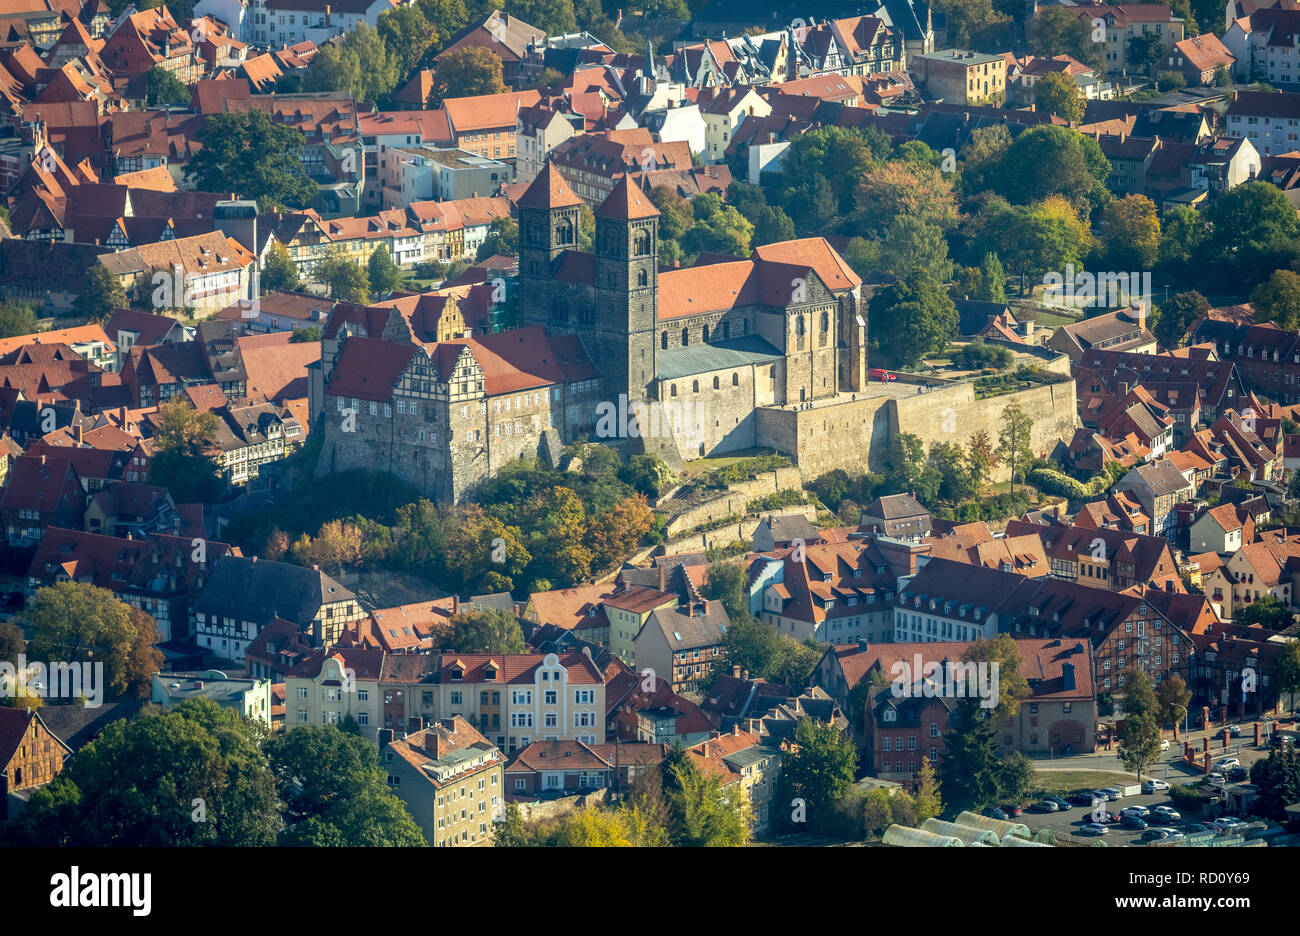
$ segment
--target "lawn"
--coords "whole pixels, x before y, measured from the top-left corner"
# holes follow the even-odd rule
[[[1041,788],[1035,793],[1046,793],[1063,794],[1085,789],[1094,789],[1106,787],[1128,785],[1137,782],[1134,775],[1118,772],[1091,770],[1053,770],[1051,771],[1036,771],[1035,776]]]

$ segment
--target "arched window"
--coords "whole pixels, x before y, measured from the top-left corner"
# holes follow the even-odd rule
[[[823,311],[821,314],[821,331],[825,332],[829,330],[829,315],[828,311]]]
[[[732,378],[732,386],[739,386],[739,377],[738,373],[733,373]]]
[[[805,326],[803,317],[801,315],[796,318],[796,335],[800,337],[805,336]]]
[[[566,218],[561,220],[558,224],[556,230],[556,241],[559,246],[570,245],[574,243],[574,229],[572,220]]]
[[[707,342],[709,339],[709,328],[707,324],[702,326],[702,342]]]
[[[650,237],[648,231],[644,230],[640,230],[634,235],[633,248],[634,255],[639,256],[645,255],[650,253]]]
[[[769,374],[770,378],[775,379],[777,376],[777,369],[776,365],[771,365]]]
[[[637,286],[644,287],[648,285],[648,272],[643,269],[637,272]]]
[[[667,350],[669,340],[668,333],[669,332],[665,331],[661,333],[661,350]]]
[[[670,395],[674,397],[677,396],[677,389],[676,384],[672,384],[670,388]]]
[[[716,376],[713,379],[713,389],[716,390],[720,389],[720,378]]]
[[[689,333],[688,328],[682,328],[681,343],[683,347],[688,346],[689,340]]]
[[[693,381],[693,393],[699,393],[699,383],[698,379]]]

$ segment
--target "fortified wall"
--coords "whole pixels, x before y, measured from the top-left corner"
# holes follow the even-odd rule
[[[1075,382],[1067,381],[1034,387],[976,400],[972,382],[951,383],[913,395],[820,403],[811,409],[784,409],[769,406],[758,410],[758,443],[789,455],[795,462],[805,483],[836,468],[855,473],[867,470],[885,474],[890,468],[892,443],[901,431],[919,436],[928,452],[931,442],[956,443],[965,447],[976,432],[983,429],[996,447],[1003,409],[1014,400],[1033,421],[1031,439],[1033,455],[1049,455],[1059,441],[1069,441],[1077,423]],[[992,473],[995,481],[1008,480],[1010,471],[1002,464]]]

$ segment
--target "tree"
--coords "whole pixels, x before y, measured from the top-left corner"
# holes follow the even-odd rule
[[[287,250],[282,244],[277,241],[272,244],[262,267],[259,286],[263,292],[282,291],[290,292],[300,290],[302,286],[297,267]]]
[[[494,823],[492,843],[496,847],[522,847],[528,844],[527,835],[521,811],[517,803],[506,803],[501,822]]]
[[[894,218],[878,250],[878,266],[887,272],[903,276],[919,270],[925,271],[941,282],[945,282],[950,278],[952,266],[947,258],[948,248],[947,241],[941,228],[911,216],[901,215]]]
[[[575,33],[578,29],[573,0],[512,0],[510,13],[552,36]]]
[[[988,252],[984,256],[979,269],[979,287],[974,297],[981,301],[1001,303],[1006,302],[1006,277],[1004,269],[996,253]]]
[[[440,49],[445,39],[454,36],[468,25],[470,18],[470,13],[465,0],[417,0],[417,6],[428,24],[435,25],[440,33],[431,50]]]
[[[1052,195],[1060,194],[1073,201],[1089,198],[1100,199],[1105,192],[1104,183],[1110,172],[1110,164],[1102,154],[1096,140],[1068,128],[1054,125],[1039,125],[1022,132],[1007,150],[998,182],[997,190],[1013,203],[1024,204],[1040,201]],[[1065,8],[1050,8],[1041,12],[1051,12]]]
[[[258,200],[260,211],[306,207],[318,194],[318,186],[309,176],[297,153],[306,145],[306,137],[296,128],[274,122],[267,112],[256,108],[215,114],[206,117],[196,136],[202,147],[190,160],[186,169],[187,179],[200,191],[237,193],[240,197]]]
[[[1168,350],[1180,347],[1184,338],[1192,324],[1206,313],[1210,307],[1208,300],[1197,291],[1189,291],[1176,294],[1159,309],[1159,313],[1151,327],[1161,346]]]
[[[1103,45],[1092,40],[1093,28],[1089,20],[1064,7],[1045,7],[1038,9],[1029,27],[1027,36],[1029,49],[1035,55],[1047,57],[1065,54],[1090,65],[1100,72],[1104,63],[1101,53]]]
[[[696,222],[688,228],[680,240],[683,253],[691,259],[705,251],[725,254],[738,257],[749,256],[754,227],[734,207],[718,205],[716,209],[702,216],[700,209],[695,212]],[[693,200],[696,204],[703,199],[707,199],[707,195],[699,195]]]
[[[513,616],[502,610],[491,608],[483,611],[462,611],[452,617],[450,634],[444,639],[445,649],[466,653],[516,654],[526,652],[527,648],[519,622]]]
[[[329,726],[307,726],[273,736],[264,745],[279,795],[285,804],[285,826],[279,834],[280,844],[290,846],[421,846],[427,842],[400,799],[389,790],[374,744],[360,736]]]
[[[1182,265],[1187,263],[1197,252],[1208,236],[1208,228],[1205,217],[1200,211],[1189,206],[1177,206],[1168,209],[1165,213],[1159,253],[1160,263],[1168,265]]]
[[[16,302],[5,302],[0,304],[0,339],[33,334],[37,331],[38,325],[35,310],[27,304]]]
[[[1163,92],[1181,90],[1187,86],[1187,79],[1182,73],[1170,70],[1160,71],[1157,77],[1157,89]]]
[[[1034,86],[1034,95],[1035,105],[1038,110],[1058,116],[1067,122],[1071,127],[1081,122],[1084,116],[1086,98],[1076,81],[1068,74],[1061,72],[1051,72],[1040,77]]]
[[[1237,611],[1234,617],[1234,623],[1246,626],[1260,625],[1274,631],[1286,629],[1292,622],[1292,616],[1288,606],[1269,591],[1259,598]]]
[[[1018,403],[1012,402],[1002,409],[997,454],[999,459],[1006,463],[1011,474],[1011,489],[1014,493],[1014,484],[1017,476],[1023,477],[1027,466],[1032,459],[1031,440],[1032,419],[1022,410]]]
[[[960,150],[961,176],[962,191],[969,196],[993,187],[1000,171],[1002,162],[1012,142],[1010,132],[1005,124],[999,123],[978,128],[972,131],[968,143]]]
[[[1022,659],[1015,641],[1007,634],[1000,634],[991,639],[981,638],[971,643],[961,656],[964,662],[985,663],[997,676],[998,685],[996,703],[991,709],[990,718],[996,723],[1013,716],[1018,712],[1021,702],[1028,697],[1030,690],[1026,677],[1019,671]]]
[[[672,844],[679,847],[716,847],[745,845],[750,837],[749,817],[744,803],[735,790],[723,791],[716,775],[702,773],[693,756],[677,746],[665,756],[661,768],[664,778],[664,789],[670,811]]]
[[[26,654],[34,661],[103,664],[103,687],[113,697],[124,695],[144,698],[149,695],[153,676],[161,667],[164,657],[153,646],[160,638],[156,623],[149,615],[120,601],[108,590],[77,582],[62,582],[38,590],[22,615],[30,636]]]
[[[1136,772],[1140,780],[1145,769],[1158,758],[1160,751],[1159,703],[1153,690],[1150,677],[1142,669],[1137,669],[1130,676],[1130,682],[1123,695],[1124,727],[1120,735],[1119,758],[1126,769]]]
[[[1210,249],[1230,256],[1236,254],[1250,255],[1266,251],[1278,242],[1294,240],[1300,233],[1300,224],[1297,220],[1296,212],[1280,189],[1270,183],[1262,181],[1249,181],[1222,193],[1205,213],[1211,229]]]
[[[1259,796],[1256,806],[1256,814],[1276,821],[1287,821],[1286,807],[1300,800],[1300,759],[1292,746],[1286,747],[1279,745],[1271,749],[1267,758],[1254,764],[1251,769],[1250,781],[1258,787]]]
[[[159,405],[155,423],[156,450],[150,464],[149,483],[169,488],[179,503],[213,503],[225,493],[227,483],[217,464],[208,456],[216,442],[219,424],[217,415],[210,411],[199,411],[184,398],[177,398]]]
[[[519,231],[517,223],[508,217],[501,217],[493,220],[489,226],[487,234],[476,255],[476,260],[481,261],[498,254],[512,256],[517,252]]]
[[[878,291],[870,302],[869,314],[876,322],[875,335],[889,335],[889,343],[880,348],[904,365],[915,364],[928,351],[944,349],[957,334],[959,321],[955,305],[937,279],[925,269],[911,271],[900,280]]]
[[[1114,200],[1103,209],[1100,220],[1100,240],[1111,263],[1121,269],[1150,269],[1158,258],[1160,243],[1160,224],[1155,204],[1146,195],[1130,194],[1123,198]]]
[[[1250,301],[1257,313],[1256,323],[1273,322],[1284,330],[1290,331],[1300,327],[1300,276],[1289,270],[1276,270],[1266,281],[1257,286],[1250,296]]]
[[[933,765],[928,757],[923,757],[918,774],[918,780],[916,792],[914,798],[916,806],[918,823],[923,823],[926,819],[935,818],[941,815],[944,808],[940,793],[940,788]]]
[[[1177,731],[1177,726],[1182,723],[1188,711],[1187,706],[1191,699],[1192,694],[1181,676],[1174,674],[1161,681],[1155,690],[1158,706],[1158,721],[1159,725],[1172,724]]]
[[[313,59],[303,80],[303,88],[307,91],[347,91],[359,102],[373,105],[392,91],[401,76],[407,51],[404,47],[396,46],[391,49],[379,31],[363,21],[344,34],[342,42],[324,44]]]
[[[101,735],[66,761],[59,777],[33,794],[23,815],[6,830],[7,843],[32,846],[115,847],[207,846],[266,846],[274,843],[278,821],[274,781],[249,723],[209,699],[195,698],[163,713],[145,713],[108,724]]]
[[[74,302],[74,308],[77,314],[92,321],[100,321],[106,319],[119,309],[126,308],[129,304],[121,280],[101,264],[95,262],[86,273],[86,284]]]
[[[1128,66],[1134,74],[1145,74],[1152,65],[1159,61],[1163,48],[1160,35],[1148,34],[1132,36],[1128,38],[1127,60]],[[1185,35],[1194,35],[1192,32]]]
[[[400,74],[405,74],[414,69],[424,56],[440,39],[438,30],[426,16],[420,4],[383,11],[379,16],[376,23],[378,32],[390,54],[395,60]]]
[[[856,211],[854,222],[855,230],[869,236],[884,237],[899,216],[906,216],[946,232],[956,225],[957,205],[952,179],[935,167],[896,160],[868,168],[854,192]]]
[[[370,285],[367,270],[336,248],[331,248],[317,264],[314,273],[315,279],[327,286],[331,298],[360,303],[366,303],[369,299]]]
[[[312,326],[305,328],[296,328],[291,332],[290,339],[290,343],[300,343],[322,341],[323,331],[320,326]]]
[[[1290,694],[1288,709],[1293,712],[1295,708],[1294,701],[1296,691],[1300,688],[1300,642],[1288,641],[1275,657],[1271,675],[1274,689],[1279,693],[1286,692]]]
[[[146,74],[146,102],[149,107],[163,108],[188,104],[191,97],[189,89],[171,72],[154,65]]]
[[[402,286],[406,275],[394,261],[388,248],[381,245],[371,253],[367,266],[370,292],[377,299],[381,299]]]
[[[972,46],[972,39],[983,30],[996,23],[1005,21],[1006,18],[994,10],[991,0],[938,0],[933,5],[934,12],[943,12],[947,16],[949,44],[958,48],[967,48]]]
[[[784,811],[786,803],[802,800],[812,829],[822,831],[834,823],[833,805],[853,787],[857,757],[853,742],[834,726],[803,717],[796,723],[794,743],[782,756],[779,792],[776,804]]]
[[[741,563],[716,560],[709,564],[707,581],[702,590],[704,597],[712,601],[720,601],[732,621],[750,615],[747,593],[747,572]]]
[[[999,771],[1000,759],[996,748],[993,725],[986,712],[980,708],[978,700],[969,698],[958,701],[949,718],[948,729],[944,737],[944,768],[939,780],[942,799],[951,813],[966,810],[978,811],[997,802],[1000,797]]]
[[[822,127],[794,137],[782,158],[782,173],[771,173],[763,182],[768,187],[768,201],[785,209],[799,231],[807,233],[834,228],[854,211],[854,190],[867,170],[890,150],[889,139],[877,131],[873,133],[837,127]]]
[[[503,80],[501,60],[488,49],[475,46],[467,46],[449,53],[440,59],[434,76],[433,95],[431,106],[439,106],[447,99],[501,93],[507,90]]]

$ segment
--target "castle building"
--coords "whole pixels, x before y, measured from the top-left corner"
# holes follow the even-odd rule
[[[312,372],[312,420],[324,436],[320,472],[363,467],[390,471],[440,499],[460,500],[473,486],[519,456],[556,456],[563,445],[588,439],[641,446],[675,461],[774,443],[761,438],[759,410],[822,400],[865,390],[867,334],[860,279],[822,237],[761,246],[747,259],[703,255],[693,268],[658,268],[658,211],[638,185],[624,176],[595,212],[594,253],[579,250],[581,200],[553,165],[547,164],[519,200],[518,329],[494,334],[449,338],[436,319],[389,303],[381,308],[337,305],[327,326],[320,365]]]

